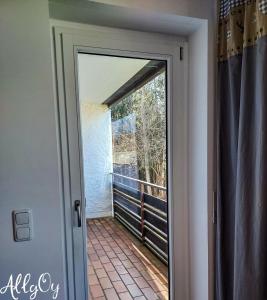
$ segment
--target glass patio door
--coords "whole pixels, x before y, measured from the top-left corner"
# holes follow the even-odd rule
[[[69,299],[89,299],[92,294],[88,293],[87,262],[87,237],[84,168],[83,163],[84,158],[81,129],[81,116],[79,108],[78,55],[83,54],[90,54],[133,58],[140,59],[164,61],[167,67],[168,74],[166,84],[167,121],[169,130],[165,133],[169,146],[166,152],[170,168],[166,172],[166,187],[168,191],[168,206],[161,201],[159,196],[164,197],[165,190],[160,186],[152,183],[146,184],[137,183],[141,189],[137,191],[136,200],[140,202],[140,213],[136,214],[141,221],[138,227],[141,238],[151,249],[161,254],[161,258],[169,261],[169,277],[170,299],[185,299],[188,266],[187,261],[188,251],[186,237],[187,224],[184,198],[186,185],[184,165],[185,128],[186,120],[180,109],[184,107],[184,82],[183,63],[179,57],[179,46],[177,46],[177,40],[148,33],[126,32],[109,29],[89,27],[85,30],[60,27],[55,27],[55,48],[59,127],[60,147],[64,203],[63,211],[65,219],[66,252],[67,256],[68,290]],[[114,179],[113,188],[113,199],[114,213],[117,217],[122,219],[125,214],[125,206],[114,193],[114,189],[118,190],[117,194],[123,192],[119,182]],[[128,207],[126,211],[133,215],[134,211]],[[159,220],[155,224],[151,216]],[[178,156],[173,161],[173,152]],[[166,226],[167,216],[169,222]],[[172,232],[176,229],[175,236]],[[169,239],[165,239],[168,233]],[[182,278],[179,274],[185,274]],[[131,196],[131,201],[135,198]]]

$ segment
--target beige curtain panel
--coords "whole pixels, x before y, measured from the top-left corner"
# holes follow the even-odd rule
[[[266,35],[267,35],[267,0],[248,1],[236,0],[228,1],[230,0],[223,0],[220,2],[219,17],[219,59],[224,60],[233,55],[240,54],[243,50],[243,48],[255,45],[258,39]]]

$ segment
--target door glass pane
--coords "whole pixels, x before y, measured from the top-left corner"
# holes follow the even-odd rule
[[[84,179],[84,185],[86,201],[88,269],[89,292],[92,300],[101,297],[120,299],[131,299],[143,296],[149,299],[168,299],[168,210],[167,171],[168,167],[167,150],[167,101],[166,78],[167,70],[165,61],[80,53],[78,57],[78,73]]]

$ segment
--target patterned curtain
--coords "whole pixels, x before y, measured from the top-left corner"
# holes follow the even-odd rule
[[[220,0],[219,5],[219,29],[218,56],[219,60],[218,73],[218,105],[219,115],[218,138],[218,212],[216,254],[216,300],[267,300],[267,294],[267,0],[256,0],[252,1],[238,0]]]

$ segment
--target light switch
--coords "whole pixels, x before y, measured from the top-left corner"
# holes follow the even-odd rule
[[[20,227],[16,229],[16,240],[19,241],[26,241],[31,239],[30,230],[30,228],[28,227]]]
[[[15,214],[16,224],[19,225],[29,224],[29,213],[27,212],[23,212],[21,213],[17,213]]]
[[[13,221],[13,225],[14,239],[17,242],[23,242],[32,240],[33,236],[33,228],[32,215],[32,211],[29,209],[25,209],[21,210],[17,210],[12,212]]]

